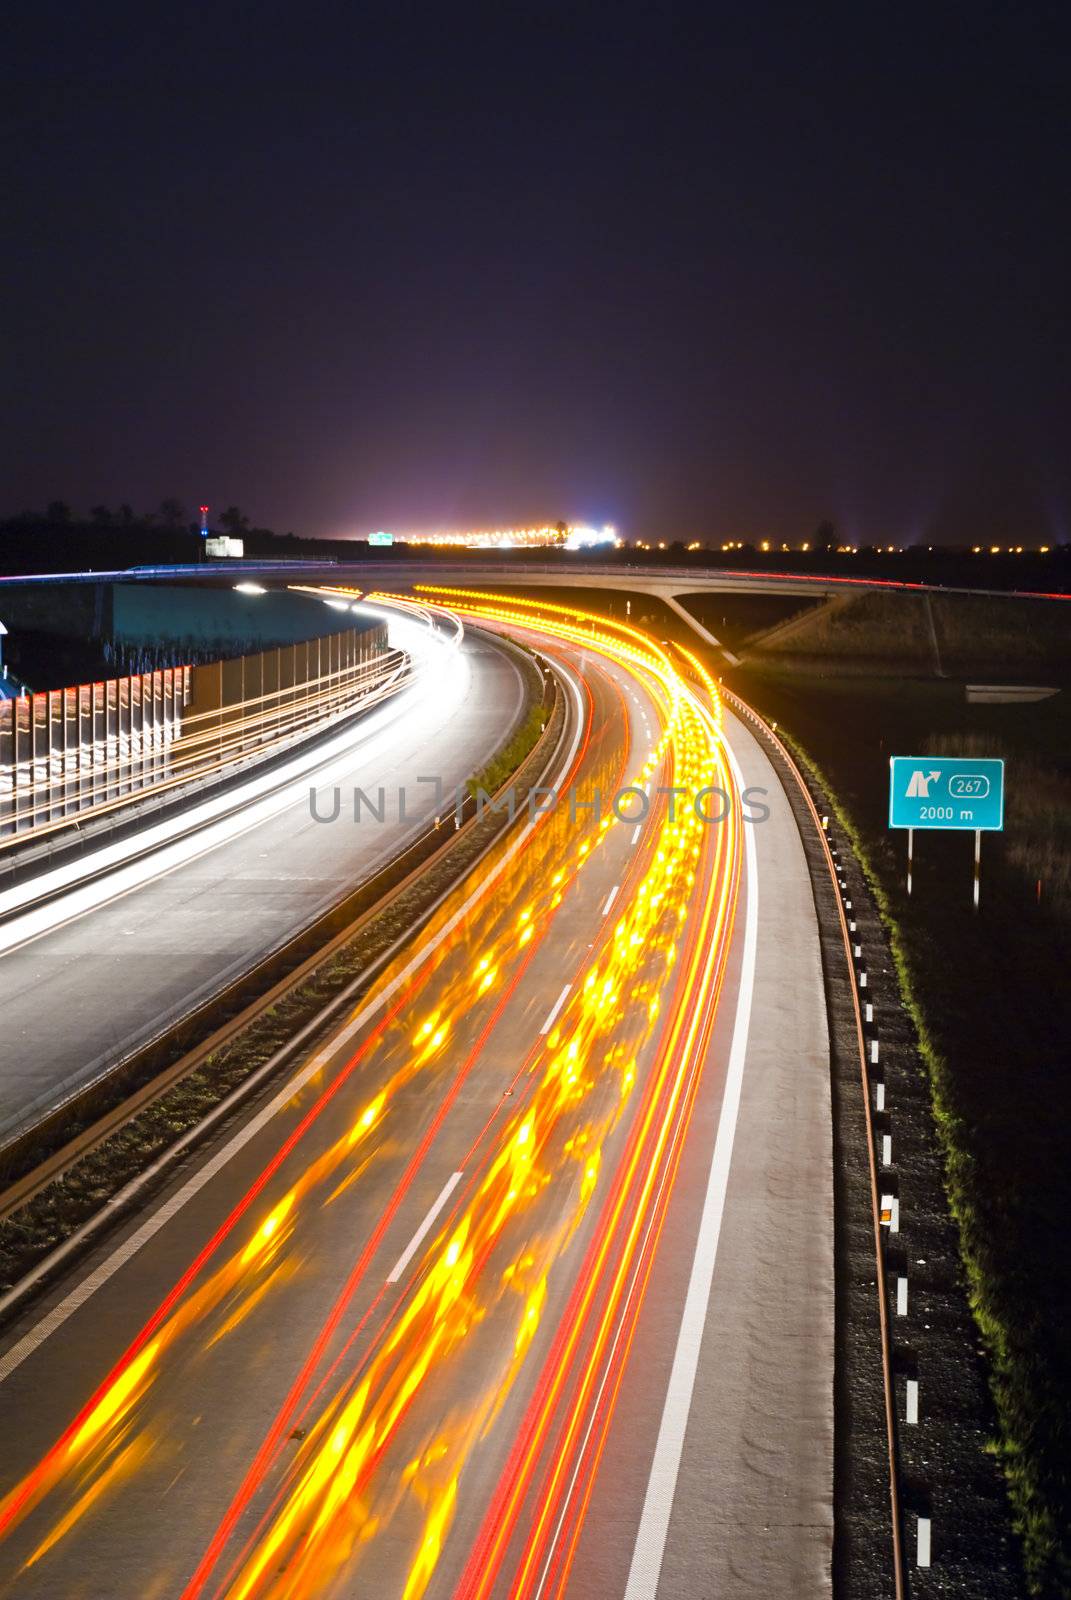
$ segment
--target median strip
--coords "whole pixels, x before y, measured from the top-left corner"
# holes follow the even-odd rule
[[[328,1011],[365,993],[385,964],[511,825],[505,814],[472,806],[469,820],[443,844],[441,835],[429,830],[430,851],[421,861],[314,953],[204,1042],[130,1091],[95,1121],[90,1116],[74,1140],[37,1161],[24,1161],[24,1171],[0,1198],[0,1289],[44,1277],[36,1269],[89,1221],[112,1215],[132,1178],[152,1167],[219,1106],[254,1082],[268,1062],[274,1072],[295,1042],[310,1043],[328,1026]],[[556,687],[543,735],[509,780],[521,797],[544,776],[562,742],[566,725],[565,698]]]

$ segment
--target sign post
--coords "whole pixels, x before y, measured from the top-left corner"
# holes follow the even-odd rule
[[[890,757],[889,827],[908,830],[907,894],[912,894],[913,864],[913,838],[915,829],[974,831],[973,909],[979,908],[981,832],[1003,830],[1004,788],[1004,761],[992,758],[928,757]]]

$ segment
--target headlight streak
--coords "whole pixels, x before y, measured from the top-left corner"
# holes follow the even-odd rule
[[[393,694],[405,683],[415,685],[432,676],[422,648],[411,654],[395,647],[385,656],[323,674],[299,686],[251,696],[220,709],[184,713],[176,723],[177,733],[167,744],[168,776],[124,795],[115,793],[143,761],[143,753],[131,750],[104,772],[78,773],[79,801],[90,801],[78,812],[80,823],[154,797],[184,783],[216,773],[251,755],[263,756],[288,748],[308,732],[329,727],[359,706],[366,710]],[[51,791],[73,778],[54,774],[17,788],[14,817],[19,823],[18,834],[0,838],[0,852],[69,825],[70,817],[52,818]],[[429,615],[419,606],[409,613],[413,618]],[[448,645],[455,649],[462,636],[460,632]]]
[[[387,1451],[434,1367],[457,1353],[491,1307],[480,1300],[479,1285],[510,1223],[546,1189],[550,1176],[540,1165],[567,1110],[588,1099],[596,1083],[584,1077],[603,1023],[616,1024],[621,978],[610,961],[601,978],[594,968],[580,993],[581,1014],[565,1039],[572,1004],[547,1038],[548,1061],[529,1107],[515,1113],[503,1133],[500,1152],[473,1198],[428,1251],[426,1276],[357,1379],[330,1403],[324,1415],[342,1418],[306,1458],[272,1520],[224,1591],[231,1597],[312,1595],[352,1558],[365,1531],[378,1530],[398,1506],[397,1491],[375,1498],[373,1483]],[[657,1235],[647,1209],[665,1158],[674,1166],[694,1091],[714,1009],[738,867],[736,808],[731,836],[716,830],[713,869],[723,894],[702,899],[702,915],[689,940],[684,985],[694,1005],[674,1005],[669,1034],[622,1173],[611,1193],[612,1207],[595,1240],[602,1243],[584,1277],[587,1288],[574,1315],[550,1393],[555,1403],[629,1200],[632,1215],[570,1420],[569,1444],[573,1444],[616,1315],[645,1258],[636,1245]],[[453,1466],[429,1501],[425,1532],[405,1583],[406,1600],[421,1594],[435,1568],[465,1457],[503,1402],[534,1337],[546,1291],[546,1270],[574,1231],[594,1191],[597,1163],[585,1148],[576,1214],[550,1243],[548,1265],[526,1297],[509,1369],[495,1374],[487,1396],[461,1428],[461,1453],[440,1442],[437,1463],[454,1454]],[[701,826],[690,817],[666,830],[671,849],[657,851],[653,868],[616,928],[615,951],[646,950],[663,918],[667,885],[701,854],[687,837]],[[545,1409],[529,1436],[525,1482],[534,1470],[549,1414]],[[690,733],[709,732],[688,695],[678,701],[679,716]],[[500,1562],[516,1503],[496,1519],[496,1556]],[[480,1586],[473,1593],[485,1593],[491,1568],[486,1547],[479,1551]],[[536,1546],[531,1545],[519,1582],[527,1585]],[[539,1259],[540,1249],[530,1241],[524,1260]],[[517,1273],[507,1266],[500,1280],[510,1286]],[[716,960],[709,959],[714,918]],[[726,851],[731,852],[733,871],[724,871]],[[706,758],[699,768],[705,777],[713,764]]]
[[[534,1504],[533,1521],[518,1557],[519,1569],[510,1591],[511,1597],[543,1592],[543,1579],[535,1591],[536,1571],[550,1534],[550,1523],[559,1504],[601,1363],[605,1362],[598,1394],[605,1404],[601,1419],[591,1415],[582,1444],[586,1451],[594,1429],[596,1449],[589,1465],[585,1502],[638,1312],[691,1111],[728,946],[735,894],[731,892],[718,905],[708,900],[705,933],[692,939],[688,961],[702,964],[711,934],[709,917],[724,919],[715,937],[718,955],[702,1006],[692,1011],[689,1032],[681,1037],[679,1009],[675,1056],[664,1061],[673,1095],[662,1120],[656,1145],[643,1159],[645,1176],[600,1320],[590,1338],[586,1362],[579,1355],[587,1317],[608,1262],[612,1225],[595,1238],[593,1251],[602,1239],[601,1251],[585,1263],[571,1307],[559,1326],[558,1340],[544,1367],[542,1394],[538,1393],[516,1442],[497,1499],[488,1512],[456,1595],[471,1600],[489,1593],[512,1536],[572,1367],[579,1363],[571,1401],[555,1439],[552,1461]],[[649,1220],[642,1250],[636,1253],[638,1230],[653,1192],[657,1203]],[[616,1335],[609,1337],[628,1273],[633,1276]],[[645,1146],[638,1140],[624,1176],[632,1179]],[[668,1143],[668,1164],[659,1185],[660,1158]],[[614,1224],[620,1221],[627,1191],[623,1184]],[[736,868],[731,862],[725,888],[734,890]],[[570,1490],[574,1490],[582,1462],[577,1462]],[[738,863],[739,844],[732,842],[733,859]],[[652,1098],[649,1115],[655,1117],[656,1101]]]
[[[328,1342],[322,1334],[289,1392],[252,1465],[210,1545],[184,1593],[184,1598],[198,1594],[237,1520],[278,1448],[286,1428],[294,1419],[294,1410]],[[505,1008],[505,1004],[522,975],[527,959],[516,973],[454,1085],[396,1190],[388,1215],[382,1218],[371,1243],[375,1246],[409,1186],[465,1076]],[[549,891],[540,891],[533,902],[519,911],[511,937],[515,951],[525,947],[534,921],[544,921],[538,911],[552,912],[560,901],[569,876],[568,869],[560,869],[550,878]],[[355,1272],[332,1309],[326,1334],[334,1331],[370,1259],[372,1248],[366,1248]],[[495,970],[494,962],[508,964],[508,953],[485,954],[473,967],[481,993],[487,972]],[[414,1040],[416,1046],[433,1031],[440,1013],[423,1023]],[[480,1143],[502,1109],[501,1104],[487,1121],[476,1143]],[[584,840],[573,868],[576,873],[588,847]],[[328,1373],[315,1391],[317,1395],[327,1381]],[[336,1366],[349,1346],[349,1341],[335,1362]],[[518,1074],[519,1078],[527,1070],[527,1062]],[[624,756],[627,761],[628,744],[626,739]]]
[[[322,1398],[322,1410],[284,1477],[276,1501],[216,1592],[232,1595],[314,1596],[405,1508],[422,1507],[422,1528],[405,1581],[404,1600],[418,1600],[436,1570],[454,1518],[466,1462],[488,1437],[525,1364],[538,1359],[544,1374],[569,1326],[573,1330],[550,1410],[533,1423],[530,1450],[513,1474],[522,1503],[555,1416],[568,1446],[521,1559],[518,1596],[545,1582],[548,1559],[569,1561],[608,1420],[664,1215],[696,1087],[728,938],[738,818],[725,828],[705,829],[693,817],[661,822],[629,860],[614,911],[552,1031],[516,1072],[521,1097],[495,1105],[473,1145],[473,1153],[507,1117],[446,1219],[415,1260],[416,1270],[354,1376],[325,1398],[355,1331],[310,1394],[306,1391],[343,1311],[322,1329],[293,1396],[302,1417]],[[314,1191],[328,1205],[377,1157],[370,1146],[350,1168],[356,1146],[373,1129],[381,1140],[400,1089],[431,1069],[438,1078],[456,1026],[478,1002],[494,1008],[468,1059],[475,1060],[565,893],[619,819],[607,816],[564,844],[560,825],[533,836],[525,903],[410,1031],[411,1056],[364,1108],[372,1117],[311,1163],[231,1259],[184,1301],[196,1277],[331,1097],[413,998],[411,988],[323,1093],[47,1458],[0,1503],[0,1533],[8,1529],[67,1474],[80,1471],[90,1485],[35,1553],[56,1544],[99,1494],[165,1356],[177,1338],[219,1310],[224,1317],[207,1345],[228,1337],[286,1275],[281,1254]],[[719,704],[708,677],[709,704],[685,684],[665,653],[633,629],[580,618],[562,607],[520,612],[464,597],[461,607],[474,620],[535,631],[541,638],[603,653],[637,675],[666,721],[634,780],[642,785],[667,763],[682,786],[700,787],[722,773]],[[505,1367],[494,1371],[480,1400],[429,1419],[423,1415],[496,1314],[515,1326]],[[549,1357],[539,1336],[553,1274],[589,1212],[599,1219],[584,1259],[590,1292],[568,1309]],[[455,1074],[421,1152],[424,1156],[464,1080]],[[499,1565],[517,1517],[510,1501],[494,1534]],[[228,1540],[224,1535],[185,1592],[198,1595]],[[275,1435],[247,1479],[255,1491],[280,1442]],[[627,1112],[631,1118],[624,1150],[609,1157],[608,1144]],[[404,1467],[391,1461],[412,1431],[423,1434]],[[636,1057],[657,1039],[658,1061],[637,1076]],[[412,1160],[394,1191],[399,1205],[417,1170]],[[563,1185],[575,1195],[571,1213],[557,1215]],[[533,865],[541,849],[550,863],[533,887]],[[704,959],[703,929],[714,938],[715,960]],[[689,1032],[690,1005],[706,994]],[[355,1264],[364,1276],[375,1245]],[[285,1577],[273,1569],[285,1551]]]
[[[554,1571],[552,1565],[572,1501],[573,1531],[566,1547],[557,1554],[557,1571],[553,1578],[555,1594],[564,1594],[569,1569],[595,1476],[666,1215],[696,1096],[723,978],[735,912],[735,895],[727,903],[727,921],[713,936],[715,953],[701,1011],[692,1010],[689,1035],[677,1041],[675,1085],[679,1087],[678,1101],[662,1126],[663,1151],[657,1151],[649,1166],[648,1195],[637,1203],[632,1226],[581,1383],[577,1386],[567,1427],[559,1434],[554,1459],[537,1497],[539,1518],[528,1536],[523,1564],[510,1592],[511,1596],[542,1595]],[[712,934],[708,923],[692,942],[691,960],[702,959]],[[538,1584],[534,1578],[540,1559],[544,1562]],[[551,1529],[554,1512],[558,1512],[557,1524]],[[739,852],[738,837],[730,847]],[[643,1235],[637,1232],[643,1218]],[[728,872],[738,870],[729,862]]]
[[[155,1379],[161,1356],[236,1290],[257,1294],[256,1283],[244,1287],[240,1279],[260,1269],[269,1258],[263,1253],[270,1244],[272,1257],[286,1239],[279,1221],[350,1156],[357,1140],[369,1129],[369,1107],[357,1118],[354,1127],[325,1154],[304,1169],[300,1179],[267,1216],[248,1244],[190,1296],[195,1280],[325,1108],[411,1000],[413,987],[399,996],[366,1043],[345,1063],[190,1266],[51,1450],[25,1478],[0,1499],[0,1538],[4,1538],[47,1493],[74,1472],[92,1476],[106,1461],[107,1441],[95,1452],[91,1447],[97,1432],[116,1435],[140,1405]],[[387,1087],[391,1092],[422,1069],[436,1052],[415,1046],[406,1070]],[[455,982],[455,1014],[464,1015],[469,1002],[464,975]],[[509,961],[510,935],[504,937],[494,956],[500,966]],[[538,855],[543,820],[527,847]],[[443,963],[451,944],[432,962],[431,971]],[[375,1101],[377,1117],[385,1097],[381,1092]],[[561,898],[559,888],[548,897],[554,904]],[[584,747],[590,734],[590,717],[584,731]],[[444,907],[440,920],[447,920],[449,907]],[[442,1044],[446,1034],[440,1034],[435,1049]],[[583,749],[577,755],[573,771],[582,757]],[[464,935],[460,928],[454,943]]]

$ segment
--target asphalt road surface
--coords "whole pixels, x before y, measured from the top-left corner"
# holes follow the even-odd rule
[[[802,847],[775,773],[745,727],[726,717],[724,743],[694,704],[642,663],[562,638],[544,643],[566,674],[573,719],[559,783],[585,802],[626,785],[720,785],[735,796],[719,824],[655,791],[644,820],[609,820],[561,803],[498,846],[336,1035],[248,1118],[198,1154],[149,1213],[112,1236],[0,1345],[0,1593],[30,1600],[225,1596],[617,1596],[688,1600],[709,1594],[808,1597],[831,1593],[833,1329],[832,1186],[827,1045],[817,931]],[[767,790],[768,819],[746,822],[740,795],[751,784]]]
[[[523,706],[520,670],[505,652],[473,636],[463,642],[449,682],[398,697],[334,734],[312,770],[293,779],[268,801],[258,798],[267,780],[256,781],[248,816],[214,825],[172,851],[162,849],[135,889],[120,893],[121,877],[108,881],[114,897],[78,915],[76,891],[49,910],[50,930],[0,954],[0,1141],[86,1083],[249,968],[392,858],[427,825],[433,790],[417,778],[439,776],[447,793],[482,766],[511,730]],[[382,823],[364,808],[360,825],[353,824],[353,789],[363,787],[375,805],[379,786],[385,789]],[[339,821],[330,824],[314,820],[308,794],[316,785],[320,816],[332,815],[334,787],[341,789]],[[408,798],[403,816],[397,795],[403,788]]]

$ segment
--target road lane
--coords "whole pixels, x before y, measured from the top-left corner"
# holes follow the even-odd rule
[[[69,1594],[353,1594],[353,1585],[387,1596],[556,1593],[571,1571],[569,1593],[622,1594],[655,1444],[710,1162],[743,950],[729,891],[742,856],[739,824],[675,836],[660,797],[646,826],[571,827],[563,810],[544,822],[507,878],[358,1056],[348,1043],[349,1077],[287,1160],[270,1173],[241,1227],[143,1344],[107,1417],[83,1416],[40,1502],[0,1548],[0,1594]],[[31,1470],[197,1249],[209,1240],[342,1064],[325,1062],[324,1072],[164,1229],[160,1248],[135,1259],[0,1385],[0,1408],[27,1421],[0,1490]],[[734,1332],[757,1218],[765,1273],[773,1255],[768,1216],[780,1189],[763,1160],[763,1122],[779,1109],[769,1063],[783,1055],[784,1008],[759,965],[757,1013],[742,1084],[740,1126],[707,1321]],[[679,782],[698,731],[645,759],[675,707],[642,670],[628,674],[574,648],[590,688],[592,729],[583,756],[586,782]],[[682,1451],[677,1497],[702,1491],[705,1454],[714,1439],[730,1476],[732,1428],[720,1429],[705,1335],[696,1370],[693,1426]],[[806,965],[814,913],[797,895],[787,901],[804,1013],[820,1008]],[[699,1501],[667,1525],[666,1580],[709,1506]],[[759,873],[795,867],[783,809]],[[373,1461],[356,1462],[365,1407],[384,1430]],[[810,1076],[797,1091],[814,1124],[821,1051],[811,1038]],[[732,730],[743,769],[766,775],[747,734]],[[821,1392],[821,1341],[798,1354]],[[89,1352],[94,1372],[71,1374],[76,1349]],[[741,1178],[758,1163],[763,1206]],[[208,1559],[192,1589],[181,1585],[207,1551]]]
[[[235,1312],[236,1284],[223,1275],[213,1284],[220,1297],[209,1332],[197,1322],[191,1338],[183,1336],[182,1358],[153,1386],[153,1415],[165,1420],[141,1431],[158,1447],[160,1468],[145,1462],[118,1507],[114,1544],[98,1524],[90,1552],[77,1551],[79,1572],[95,1574],[100,1594],[121,1570],[129,1593],[140,1593],[139,1545],[131,1527],[151,1526],[152,1507],[166,1518],[159,1543],[171,1543],[164,1571],[172,1583],[209,1535],[221,1488],[252,1454],[270,1419],[271,1371],[295,1372],[338,1285],[339,1263],[353,1258],[353,1242],[367,1236],[370,1216],[382,1220],[413,1149],[455,1084],[463,1117],[442,1145],[447,1167],[463,1158],[517,1071],[511,1042],[484,1052],[459,1085],[469,1056],[498,1003],[491,989],[460,1013],[446,1052],[437,1047],[390,1107],[402,1133],[384,1137],[371,1162],[329,1203],[319,1203],[302,1213],[302,1232],[293,1245],[280,1229],[279,1243],[288,1245],[286,1270],[271,1273],[271,1322],[246,1313],[241,1346],[215,1335]],[[99,1378],[148,1316],[181,1266],[214,1233],[287,1131],[278,1125],[266,1130],[166,1228],[153,1252],[129,1261],[97,1300],[89,1302],[0,1388],[0,1402],[27,1414],[23,1463],[47,1450],[61,1417],[75,1414],[88,1350],[96,1353],[95,1372]],[[347,1103],[337,1096],[316,1127],[320,1157],[316,1201],[333,1192],[339,1169],[353,1151],[354,1107],[373,1103],[382,1081],[412,1069],[411,1021],[407,1007],[369,1060],[355,1068]],[[452,990],[468,985],[474,940],[491,949],[514,938],[518,896],[529,882],[534,851],[545,864],[548,883],[574,843],[566,817],[544,827],[498,901],[488,902],[488,920],[456,941],[448,957],[431,965],[438,1005],[449,1010]],[[403,1203],[382,1234],[375,1255],[383,1278],[434,1200],[442,1180],[422,1172],[411,1177]],[[521,1005],[533,1033],[545,1009],[540,993],[555,980],[563,961],[581,962],[589,942],[565,919],[557,919],[562,936],[551,953],[547,975],[533,974],[533,997]],[[306,1144],[260,1193],[256,1210],[271,1216],[293,1186],[295,1164],[305,1178],[317,1160]],[[225,1433],[212,1439],[208,1486],[193,1468],[206,1418],[228,1418]],[[303,1094],[283,1123],[297,1124],[330,1072]],[[34,1593],[38,1571],[46,1594],[57,1577],[43,1562],[17,1590]],[[371,1279],[351,1312],[359,1322],[374,1297]],[[581,878],[577,895],[597,902],[602,891]],[[196,1374],[197,1410],[185,1404],[192,1370]],[[36,1399],[45,1388],[59,1403],[43,1412]],[[170,1488],[172,1451],[186,1470]],[[179,1506],[179,1537],[166,1534]],[[602,688],[607,715],[617,702]],[[54,1390],[41,1370],[58,1375]],[[606,757],[591,756],[594,771]]]
[[[744,722],[726,714],[727,735],[746,784],[766,790],[770,819],[751,830],[756,856],[760,928],[739,1108],[715,1255],[700,1233],[722,1114],[723,1068],[730,1058],[743,952],[738,950],[730,971],[690,1143],[680,1167],[664,1248],[658,1259],[570,1577],[570,1600],[599,1600],[611,1593],[638,1600],[690,1600],[702,1593],[815,1598],[830,1595],[833,1522],[833,1193],[828,1041],[820,950],[809,877],[796,825],[774,769]],[[711,1271],[699,1350],[676,1474],[670,1481],[658,1449],[691,1279],[698,1262]],[[665,1542],[642,1525],[646,1505]]]
[[[427,824],[430,789],[419,777],[441,776],[446,793],[480,767],[511,730],[523,704],[520,674],[512,659],[473,635],[461,646],[465,672],[450,703],[423,708],[420,701],[369,743],[358,720],[345,735],[346,750],[315,774],[297,779],[257,826],[224,842],[0,958],[0,1035],[5,1040],[0,1069],[0,1140],[75,1088],[88,1082],[251,966],[397,854]],[[353,787],[365,787],[374,803],[379,785],[386,789],[385,820],[352,824]],[[323,782],[322,814],[330,815],[331,789],[342,789],[342,813],[336,824],[318,823],[310,813],[309,788]],[[402,788],[408,795],[408,814],[402,816],[397,796]]]

